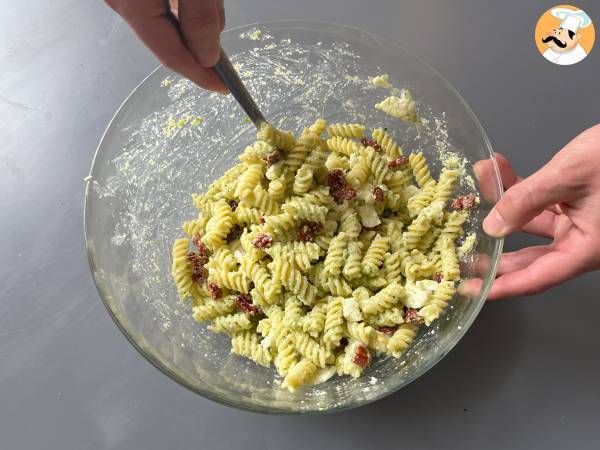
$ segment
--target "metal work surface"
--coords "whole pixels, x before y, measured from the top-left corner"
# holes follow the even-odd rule
[[[487,304],[467,335],[441,363],[410,386],[376,403],[349,412],[319,417],[267,416],[230,409],[195,395],[164,376],[136,353],[109,318],[91,278],[84,244],[82,218],[84,183],[95,148],[111,116],[128,93],[158,64],[122,21],[100,0],[34,0],[26,2],[2,2],[0,21],[0,421],[1,449],[124,449],[339,449],[386,448],[529,449],[600,448],[599,420],[600,316],[600,274],[589,274],[540,295]],[[426,60],[455,86],[478,115],[495,148],[510,158],[522,176],[534,172],[580,131],[600,121],[600,48],[596,48],[585,61],[570,67],[553,66],[539,55],[533,43],[534,23],[551,2],[452,0],[395,1],[391,0],[226,1],[227,27],[279,19],[327,20],[359,27],[389,37]],[[600,25],[600,3],[582,0],[578,4]],[[539,240],[521,235],[507,239],[509,251]]]

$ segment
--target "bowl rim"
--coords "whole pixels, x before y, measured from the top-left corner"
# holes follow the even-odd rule
[[[186,380],[175,373],[138,344],[133,336],[119,319],[107,301],[108,293],[103,290],[93,251],[90,245],[88,215],[89,211],[90,189],[98,156],[109,133],[127,104],[145,83],[165,66],[159,65],[140,81],[121,103],[109,121],[97,146],[86,182],[84,197],[83,221],[85,245],[91,273],[98,293],[110,317],[127,340],[144,358],[165,375],[187,389],[214,402],[246,411],[277,415],[320,415],[350,410],[369,404],[386,397],[407,386],[422,376],[441,361],[457,344],[471,327],[486,301],[492,283],[484,284],[480,299],[472,314],[448,343],[447,347],[437,357],[418,367],[410,381],[392,388],[362,402],[345,404],[326,409],[290,410],[279,407],[267,407],[246,401],[236,402],[209,389],[190,385]],[[256,22],[227,29],[221,34],[227,36],[258,27],[265,28],[287,25],[297,27],[328,27],[360,34],[386,46],[399,50],[409,55],[434,74],[442,83],[460,102],[482,136],[495,172],[499,197],[503,196],[503,187],[499,169],[491,143],[482,125],[470,106],[454,86],[439,72],[417,55],[390,39],[360,28],[328,21],[299,20],[290,19],[262,22]],[[495,277],[503,247],[504,238],[496,239],[487,273],[493,281]]]

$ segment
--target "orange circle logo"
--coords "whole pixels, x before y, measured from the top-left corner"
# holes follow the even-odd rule
[[[534,37],[537,48],[544,58],[555,64],[562,65],[571,65],[577,63],[586,58],[593,48],[595,37],[595,29],[591,19],[585,12],[576,6],[568,5],[559,5],[546,11],[540,18],[537,23]]]

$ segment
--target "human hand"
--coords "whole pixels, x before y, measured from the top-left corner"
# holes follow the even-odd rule
[[[550,244],[525,248],[515,252],[505,253],[501,256],[496,279],[488,296],[490,300],[514,296],[535,294],[589,271],[600,269],[600,124],[582,133],[569,143],[543,167],[528,178],[522,179],[516,175],[507,159],[499,153],[495,155],[506,191],[504,196],[495,206],[483,223],[484,230],[491,236],[503,237],[517,231],[522,231],[554,240]],[[479,180],[491,179],[494,169],[490,160],[475,163],[474,170]],[[462,288],[463,292],[478,291],[482,280],[471,280]]]
[[[210,67],[214,66],[220,58],[220,33],[224,30],[225,18],[223,0],[105,0],[108,5],[126,20],[139,37],[165,66],[189,79],[203,88],[227,94],[228,90]]]

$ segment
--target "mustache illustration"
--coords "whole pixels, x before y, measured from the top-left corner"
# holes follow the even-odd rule
[[[567,44],[562,42],[557,38],[554,36],[548,36],[544,38],[542,38],[542,42],[545,43],[549,43],[547,42],[553,41],[557,46],[561,48],[565,48],[567,45]]]

